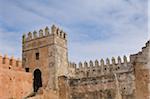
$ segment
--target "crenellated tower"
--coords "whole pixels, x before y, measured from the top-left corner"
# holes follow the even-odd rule
[[[35,85],[34,86],[35,88],[39,86],[36,86],[37,82],[38,84],[39,82],[43,88],[51,89],[53,90],[58,89],[58,76],[65,75],[67,74],[68,70],[67,71],[68,66],[68,62],[67,39],[67,34],[58,28],[54,25],[52,25],[51,30],[47,27],[43,30],[44,29],[40,29],[39,32],[34,31],[33,33],[29,32],[27,35],[23,35],[22,42],[22,55],[23,67],[25,68],[26,72],[31,72],[33,73]],[[39,80],[35,78],[39,78],[41,75],[41,80],[42,81],[38,82]],[[37,77],[38,75],[39,77]],[[35,91],[37,91],[36,89]]]

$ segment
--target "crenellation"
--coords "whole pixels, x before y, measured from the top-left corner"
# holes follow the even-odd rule
[[[71,62],[68,63],[69,67],[70,68],[74,68],[73,65],[73,63]]]
[[[84,64],[84,68],[88,68],[88,64],[85,60]]]
[[[39,37],[43,37],[44,36],[43,31],[41,28],[39,31]]]
[[[57,27],[54,25],[52,25],[51,30],[52,34],[56,35],[61,38],[64,39],[68,38],[67,37],[67,34],[62,30],[58,27]]]
[[[6,53],[4,56],[0,55],[0,64],[1,68],[6,69],[18,70],[22,71],[23,70],[22,65],[22,61],[14,58],[14,56],[13,56],[9,58]]]
[[[58,28],[56,28],[56,35],[59,36],[60,34],[60,29]]]
[[[47,36],[51,33],[49,33],[49,30],[48,26],[46,26],[45,31],[45,36]]]
[[[32,33],[30,31],[28,34],[27,41],[32,40]]]
[[[77,64],[75,63],[73,63],[73,67],[76,68],[77,68]]]
[[[121,64],[122,62],[121,57],[119,55],[117,59],[118,59],[118,64]]]
[[[57,36],[63,39],[66,39],[66,33],[62,30],[58,28],[57,28],[56,32]]]
[[[63,36],[63,30],[60,30],[60,35],[59,33],[60,38],[63,38],[62,34]]]
[[[22,67],[22,62],[19,57],[16,61],[16,66],[18,67]]]
[[[51,32],[52,34],[56,34],[57,33],[57,29],[55,25],[52,25],[51,28]]]
[[[98,67],[99,65],[99,64],[98,60],[95,60],[95,67]]]
[[[62,33],[62,38],[65,39],[67,38],[67,36],[65,32],[63,30]]]
[[[9,65],[10,62],[8,57],[6,53],[3,58],[3,62],[1,63]]]
[[[91,68],[94,66],[92,60],[90,60],[89,65]]]
[[[130,71],[129,69],[133,70],[131,68],[133,67],[130,65],[131,63],[127,61],[127,57],[125,55],[123,58],[124,61],[122,63],[122,60],[120,56],[117,57],[117,62],[114,57],[112,57],[112,61],[111,64],[109,58],[106,58],[106,62],[105,64],[104,59],[102,59],[100,60],[100,65],[98,60],[95,60],[94,63],[91,59],[89,62],[89,63],[85,61],[84,63],[80,62],[79,63],[77,67],[75,73],[76,71],[75,75],[76,73],[76,77],[80,78],[85,77],[93,77],[97,76],[108,75],[112,73],[112,71],[118,73]]]
[[[104,66],[105,64],[103,59],[101,59],[100,62],[101,66]]]
[[[110,61],[109,58],[106,58],[106,65],[110,66],[108,65],[110,65]]]
[[[64,31],[63,33],[63,38],[66,39],[67,37],[67,35]]]
[[[13,55],[10,59],[10,65],[12,66],[16,66],[16,60],[15,60]]]
[[[112,65],[115,65],[116,63],[116,61],[114,57],[112,57],[111,62],[112,60]]]
[[[123,63],[126,64],[128,63],[128,61],[126,56],[123,56]]]
[[[44,29],[40,29],[38,33],[36,33],[38,32],[34,30],[33,33],[31,32],[28,33],[26,38],[26,34],[25,33],[22,37],[22,43],[25,44],[25,42],[36,40],[42,38],[48,37],[51,36],[58,37],[65,40],[67,39],[67,35],[64,31],[59,29],[59,27],[57,27],[54,25],[52,25],[51,28],[51,33],[50,31],[48,26],[47,25]]]
[[[83,68],[82,64],[83,63],[79,62],[79,67],[80,69]]]
[[[33,34],[34,39],[36,39],[38,36],[36,31],[34,31]]]

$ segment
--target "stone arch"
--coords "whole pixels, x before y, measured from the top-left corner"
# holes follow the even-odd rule
[[[40,87],[42,87],[42,73],[40,69],[35,69],[33,73],[34,78],[33,81],[33,86],[34,92],[37,92]]]

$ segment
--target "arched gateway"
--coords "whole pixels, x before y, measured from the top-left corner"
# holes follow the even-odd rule
[[[42,87],[42,80],[41,76],[42,74],[40,70],[41,69],[36,69],[34,72],[34,77],[33,84],[34,92],[37,92],[40,87]]]

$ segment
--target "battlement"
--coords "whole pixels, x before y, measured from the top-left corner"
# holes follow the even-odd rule
[[[123,64],[127,64],[128,62],[127,58],[125,55],[123,58],[123,63],[121,58],[119,55],[116,62],[116,60],[113,56],[111,60],[111,62],[109,58],[106,59],[106,63],[104,60],[104,59],[99,60],[101,61],[96,60],[94,61],[90,60],[89,63],[85,61],[84,63],[80,62],[79,61],[78,65],[75,63],[71,63],[70,61],[70,66],[76,68],[83,68],[94,67],[99,66],[112,65]]]
[[[111,62],[109,58],[106,59],[106,63],[104,60],[105,59],[101,59],[99,62],[98,60],[86,62],[87,61],[83,62],[85,63],[79,62],[78,66],[76,63],[71,63],[70,61],[69,66],[70,68],[74,68],[74,75],[75,75],[79,77],[89,77],[98,76],[105,75],[113,73],[121,73],[125,72],[132,71],[132,64],[130,64],[130,61],[128,61],[126,56],[122,57],[124,58],[122,60],[120,56],[118,56],[117,58],[117,62],[116,60],[113,56],[111,60]]]
[[[20,70],[22,71],[23,70],[22,65],[22,61],[20,59],[16,59],[12,56],[10,59],[7,55],[2,56],[0,53],[0,67],[3,68],[7,69]]]
[[[55,36],[63,39],[66,40],[67,36],[67,35],[63,30],[58,27],[57,27],[54,25],[51,26],[51,31],[48,26],[46,27],[44,28],[46,29],[41,29],[37,32],[38,31],[34,31],[32,32],[34,33],[30,32],[26,35],[25,33],[22,38],[24,39],[22,39],[23,41],[21,42],[25,43],[23,42],[30,41],[36,39],[37,39],[49,36],[54,35]]]

